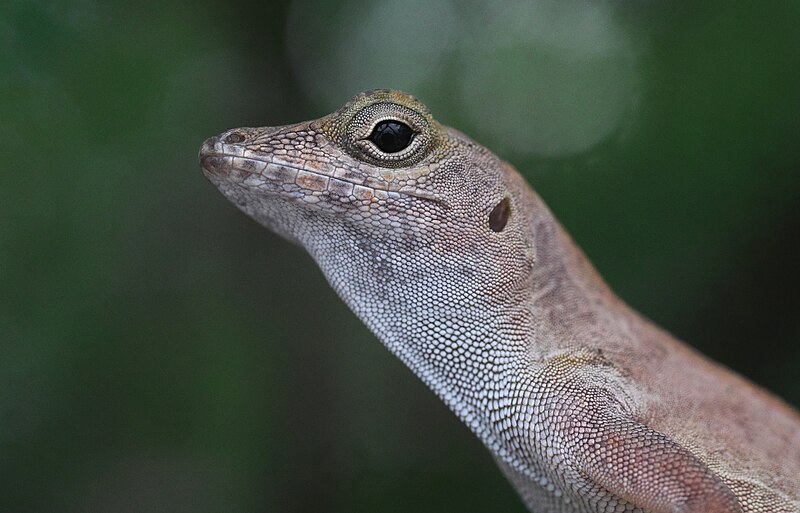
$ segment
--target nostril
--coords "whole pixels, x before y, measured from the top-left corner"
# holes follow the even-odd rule
[[[244,142],[245,138],[246,137],[242,134],[237,132],[233,132],[224,138],[224,142],[230,144],[235,144],[239,143]]]

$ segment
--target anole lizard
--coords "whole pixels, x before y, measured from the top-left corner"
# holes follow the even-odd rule
[[[775,513],[800,511],[800,415],[780,400],[701,355],[640,316],[616,297],[523,178],[508,164],[466,136],[435,121],[426,107],[414,98],[398,91],[376,90],[359,94],[336,112],[317,120],[289,126],[233,129],[205,141],[199,155],[204,174],[233,203],[263,225],[305,248],[322,269],[330,284],[387,348],[417,374],[482,440],[531,512]]]

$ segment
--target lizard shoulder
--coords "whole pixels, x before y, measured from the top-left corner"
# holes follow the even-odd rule
[[[581,350],[557,356],[546,361],[533,378],[537,396],[529,396],[529,401],[537,403],[539,426],[530,428],[528,434],[541,458],[555,462],[561,468],[556,473],[570,473],[572,478],[564,480],[564,484],[581,502],[590,503],[621,499],[647,511],[655,513],[734,513],[743,511],[736,497],[724,482],[701,460],[688,449],[666,435],[648,426],[646,422],[646,410],[630,392],[632,387],[620,373],[600,356]],[[560,453],[557,458],[551,458],[554,451]]]

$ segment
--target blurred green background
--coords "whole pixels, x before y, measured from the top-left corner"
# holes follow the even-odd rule
[[[248,220],[205,181],[196,162],[202,140],[228,128],[290,123],[327,114],[363,88],[390,87],[405,89],[426,102],[440,121],[463,130],[520,168],[622,298],[675,334],[795,404],[800,404],[800,271],[797,264],[800,227],[800,3],[779,1],[533,2],[310,0],[217,2],[9,1],[0,10],[0,512],[471,512],[524,510],[480,443],[345,309],[306,254]]]

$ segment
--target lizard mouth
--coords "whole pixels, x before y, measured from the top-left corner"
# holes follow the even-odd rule
[[[275,155],[257,158],[244,156],[246,149],[240,155],[214,151],[205,144],[200,153],[200,164],[206,175],[210,178],[222,179],[246,188],[256,187],[262,189],[265,184],[271,184],[275,192],[295,196],[300,196],[309,203],[314,203],[322,200],[321,196],[334,196],[341,198],[342,202],[396,199],[407,196],[433,201],[442,202],[440,198],[428,191],[415,187],[401,186],[347,169],[319,163],[294,163]]]
[[[398,198],[403,194],[396,191],[389,191],[386,183],[381,187],[365,186],[366,178],[351,177],[347,180],[275,159],[270,161],[225,154],[214,153],[201,156],[201,165],[206,173],[245,186],[257,186],[269,183],[277,186],[278,192],[300,191],[308,195],[327,194],[362,200]]]

